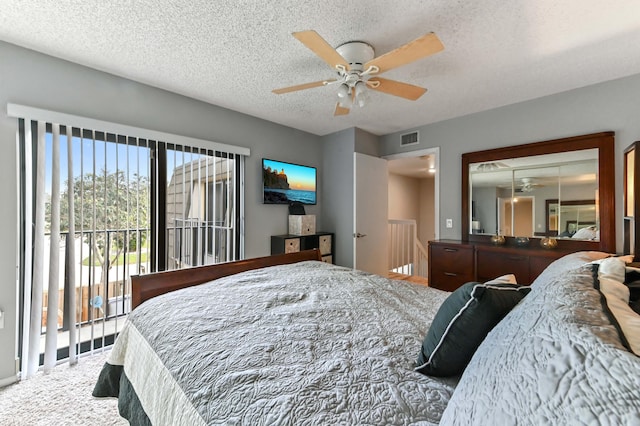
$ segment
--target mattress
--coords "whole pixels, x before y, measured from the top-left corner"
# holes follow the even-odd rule
[[[250,271],[153,298],[134,310],[117,340],[95,388],[93,395],[119,397],[120,413],[133,424],[202,425],[229,424],[438,424],[459,378],[432,378],[413,371],[422,340],[437,310],[449,293],[408,282],[391,280],[359,271],[319,262],[302,262]]]

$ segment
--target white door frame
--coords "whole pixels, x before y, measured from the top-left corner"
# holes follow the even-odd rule
[[[440,211],[439,204],[440,196],[439,198],[440,187],[439,182],[440,168],[439,164],[440,162],[439,147],[425,149],[394,154],[380,157],[387,160],[392,160],[406,158],[412,158],[427,155],[433,155],[435,160],[434,163],[436,170],[434,178],[434,218],[435,240],[439,239],[440,229]]]

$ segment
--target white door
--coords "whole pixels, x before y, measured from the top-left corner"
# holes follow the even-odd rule
[[[384,276],[388,275],[387,229],[388,211],[388,179],[387,160],[355,152],[354,157],[354,250],[354,268]]]

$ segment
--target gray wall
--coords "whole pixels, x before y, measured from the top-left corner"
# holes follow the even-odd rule
[[[17,196],[16,120],[6,117],[6,104],[10,102],[72,114],[250,148],[251,156],[246,160],[245,190],[246,258],[270,254],[270,235],[287,233],[287,206],[263,205],[261,201],[261,158],[265,157],[318,167],[320,180],[323,175],[321,138],[317,136],[202,102],[44,55],[0,41],[0,107],[3,112],[0,117],[0,140],[3,145],[3,154],[0,158],[0,167],[3,177],[0,181],[1,216],[0,233],[4,242],[0,247],[0,308],[6,312],[5,328],[0,330],[0,382],[15,374],[17,272],[16,248],[14,242],[18,238],[16,226],[18,212],[15,201]],[[324,193],[319,190],[317,206],[308,206],[308,213],[317,215],[318,228],[324,227],[320,213]]]
[[[497,219],[496,188],[478,187],[480,188],[473,188],[473,192],[472,196],[475,206],[475,216],[471,218],[480,222],[480,228],[486,233],[495,234],[497,231]]]
[[[354,139],[355,137],[355,142],[354,151],[359,153],[377,157],[379,156],[379,137],[363,130],[355,127]]]
[[[380,156],[435,147],[440,147],[440,180],[443,184],[440,193],[440,238],[461,239],[461,195],[461,153],[611,130],[615,132],[616,146],[615,164],[616,176],[616,217],[617,251],[622,252],[622,157],[624,148],[640,137],[640,103],[637,98],[640,91],[640,74],[628,77],[474,114],[395,133],[381,137]],[[401,134],[414,130],[420,130],[420,144],[402,149],[399,144]],[[451,230],[445,227],[445,218],[452,218],[454,226]]]
[[[354,242],[353,238],[354,228],[354,153],[356,152],[373,156],[379,156],[379,137],[358,128],[351,128],[342,131],[327,135],[322,138],[323,170],[322,186],[323,202],[321,212],[323,219],[323,225],[327,231],[334,231],[336,240],[336,254],[334,262],[341,266],[354,267]]]
[[[420,217],[418,223],[418,237],[421,243],[427,248],[428,241],[435,239],[435,206],[434,202],[435,198],[435,179],[433,175],[429,175],[428,177],[420,179],[420,187],[419,200],[420,204],[419,208],[420,212]]]

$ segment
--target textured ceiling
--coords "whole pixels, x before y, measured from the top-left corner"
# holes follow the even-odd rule
[[[640,72],[640,1],[552,0],[514,0],[458,1],[446,0],[358,1],[240,0],[236,1],[180,0],[101,1],[37,0],[0,0],[0,39],[21,46],[244,113],[319,135],[356,127],[381,135],[633,74]],[[377,57],[426,33],[435,31],[445,46],[445,51],[383,74],[387,77],[427,88],[428,92],[415,102],[375,92],[365,109],[354,108],[348,116],[333,117],[336,100],[335,85],[280,95],[271,94],[272,89],[335,77],[332,69],[292,36],[290,32],[314,29],[334,47],[351,40],[364,40],[375,48]]]

